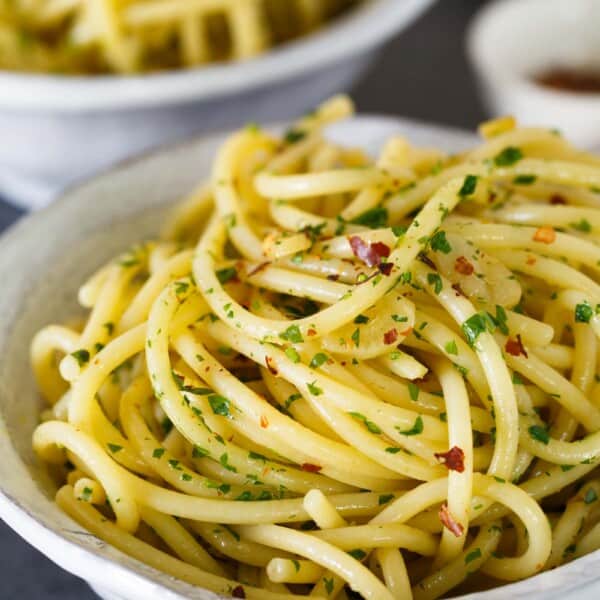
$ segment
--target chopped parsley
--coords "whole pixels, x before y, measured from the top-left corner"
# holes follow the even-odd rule
[[[386,226],[388,222],[388,210],[384,207],[380,206],[373,208],[366,211],[351,221],[354,224],[363,225],[372,229],[382,228]]]
[[[279,337],[284,340],[288,341],[292,343],[300,343],[304,341],[302,335],[298,326],[296,325],[292,325],[286,329],[285,332],[279,334]]]
[[[544,427],[537,425],[533,425],[528,428],[529,434],[531,438],[544,444],[547,446],[550,440],[550,436],[548,430]]]
[[[111,452],[111,453],[115,454],[122,450],[124,448],[121,446],[116,444],[110,443],[106,444]]]
[[[328,356],[322,352],[318,352],[320,353],[315,354],[311,361],[309,365],[312,368],[317,368],[324,364],[328,360]]]
[[[79,366],[81,367],[88,362],[90,358],[90,354],[88,350],[84,349],[78,349],[70,354],[76,359]]]
[[[578,222],[571,223],[568,225],[572,228],[581,232],[588,233],[592,231],[592,227],[588,220],[584,218],[583,218]]]
[[[300,362],[300,357],[296,349],[290,346],[290,347],[286,348],[285,351],[286,356],[294,363],[296,363]]]
[[[443,231],[436,231],[431,238],[430,242],[430,246],[433,251],[440,252],[447,254],[451,252],[452,248],[446,238],[446,233]]]
[[[575,310],[575,322],[589,323],[589,322],[593,315],[593,310],[588,302],[584,302],[584,303],[576,305]]]
[[[285,401],[285,407],[286,411],[290,407],[292,403],[301,398],[302,398],[302,395],[298,393],[294,393],[296,394],[291,394]]]
[[[420,391],[419,387],[415,384],[409,381],[408,385],[408,389],[410,397],[412,401],[417,401],[419,396]]]
[[[473,346],[480,334],[486,331],[487,327],[487,319],[481,313],[476,313],[470,317],[462,324],[461,328],[469,345]]]
[[[378,434],[382,433],[381,429],[374,423],[366,418],[363,414],[356,412],[349,412],[348,414],[358,420],[364,423],[366,427],[371,433]]]
[[[468,564],[473,561],[479,558],[481,558],[482,554],[480,548],[476,548],[465,556],[465,564]]]
[[[153,458],[159,459],[164,455],[165,451],[165,449],[163,448],[155,448],[153,451],[153,455],[152,453]]]
[[[465,178],[462,186],[458,193],[459,196],[464,197],[471,195],[475,192],[477,184],[478,177],[474,175],[467,175]]]
[[[319,395],[323,394],[323,390],[316,385],[316,379],[314,382],[308,383],[307,382],[307,387],[310,393],[315,396],[319,396]]]
[[[598,498],[596,491],[592,488],[588,489],[588,490],[584,496],[584,503],[586,504],[590,504],[596,501]]]
[[[263,462],[263,463],[266,462],[266,457],[262,454],[251,451],[250,451],[248,455],[249,458],[253,460],[259,460]]]
[[[519,373],[515,372],[513,372],[512,380],[513,384],[518,385],[523,385],[524,383],[522,378]]]
[[[225,453],[220,456],[219,461],[221,465],[222,466],[227,470],[234,473],[237,473],[237,468],[229,463],[228,460],[228,455],[229,454]]]
[[[416,419],[414,424],[411,429],[407,430],[401,430],[397,428],[400,433],[407,436],[412,436],[422,434],[424,427],[422,418],[419,414]]]
[[[536,180],[538,176],[532,175],[523,174],[517,176],[513,179],[513,183],[517,185],[529,185],[533,184]]]
[[[433,286],[435,295],[439,295],[443,288],[442,280],[439,274],[435,273],[427,273],[427,280],[429,285]]]
[[[458,350],[457,345],[455,340],[451,340],[445,344],[444,348],[447,354],[454,355],[458,355]]]
[[[396,497],[392,494],[381,494],[378,499],[378,503],[380,506],[388,503]]]
[[[304,139],[308,135],[305,131],[297,129],[291,128],[285,132],[284,137],[284,141],[288,144],[292,145]]]
[[[194,445],[193,448],[192,453],[192,457],[195,458],[202,458],[209,455],[209,451],[206,449],[197,445]]]
[[[493,160],[495,165],[499,167],[507,167],[512,165],[519,161],[523,158],[523,154],[521,150],[517,147],[512,146],[508,146],[495,156]]]
[[[229,267],[231,268],[227,268],[221,269],[216,271],[216,275],[220,283],[224,284],[236,278],[237,278],[237,270],[233,267]]]
[[[175,284],[175,294],[178,296],[186,293],[191,285],[187,282],[183,281],[176,281]]]
[[[222,416],[231,417],[230,408],[230,401],[226,398],[222,396],[214,394],[208,397],[208,400],[213,411],[213,413]]]
[[[505,310],[501,305],[496,305],[496,315],[493,319],[495,324],[501,332],[505,335],[509,335],[509,330],[507,324],[507,315]]]

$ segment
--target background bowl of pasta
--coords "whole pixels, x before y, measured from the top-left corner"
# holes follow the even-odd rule
[[[117,18],[103,11],[109,3],[97,14],[90,9],[65,33],[62,29],[43,30],[42,16],[53,26],[64,11],[80,11],[80,2],[48,2],[43,10],[33,2],[33,17],[20,29],[9,21],[0,27],[0,47],[3,56],[0,74],[0,123],[5,141],[0,152],[0,194],[29,207],[44,205],[65,185],[132,154],[200,132],[240,125],[248,118],[270,122],[307,111],[330,94],[346,88],[366,69],[385,40],[406,26],[433,0],[373,0],[362,2],[291,0],[284,4],[296,7],[291,17],[279,9],[268,24],[258,6],[281,6],[285,3],[223,0],[189,3],[173,0],[166,2],[140,2],[123,4]],[[50,52],[39,40],[59,38]],[[0,6],[4,17],[17,2]],[[86,47],[96,48],[95,53],[85,52]]]
[[[347,98],[336,98],[288,128],[247,127],[232,135],[203,138],[124,164],[72,190],[50,208],[25,218],[0,240],[0,276],[5,283],[0,302],[0,516],[23,537],[64,568],[84,578],[107,600],[247,597],[258,600],[296,597],[281,583],[304,584],[293,591],[327,597],[347,583],[365,598],[435,598],[476,591],[472,599],[597,597],[600,493],[596,464],[600,411],[591,401],[600,317],[586,298],[600,298],[592,271],[598,269],[598,249],[589,238],[598,230],[598,159],[579,152],[547,129],[517,129],[509,118],[486,124],[480,146],[472,135],[389,118],[357,117],[322,128],[352,112]],[[552,342],[552,328],[570,320],[576,335]],[[574,442],[554,439],[557,426]],[[590,432],[572,429],[570,414]],[[549,431],[550,408],[560,417]],[[214,201],[218,214],[207,220]]]

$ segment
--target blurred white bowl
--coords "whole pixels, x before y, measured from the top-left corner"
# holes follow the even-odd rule
[[[513,114],[521,123],[556,127],[575,143],[591,149],[600,147],[600,94],[571,92],[548,88],[537,83],[534,79],[556,67],[600,73],[600,3],[596,0],[497,0],[484,7],[475,18],[469,28],[467,43],[469,57],[478,75],[482,93],[488,109],[492,115]]]
[[[286,119],[302,113],[333,93],[347,89],[372,61],[377,51],[387,39],[412,22],[433,0],[370,0],[317,32],[249,61],[143,76],[64,77],[0,72],[0,129],[2,136],[0,147],[0,194],[17,203],[31,207],[43,205],[66,185],[123,158],[155,146],[197,133],[240,125],[247,117],[259,121]]]

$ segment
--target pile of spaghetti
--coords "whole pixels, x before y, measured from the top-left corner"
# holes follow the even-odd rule
[[[251,58],[271,47],[309,32],[356,4],[358,0],[0,0],[0,67],[11,70],[62,73],[129,73],[191,67],[211,62]]]
[[[352,113],[350,100],[338,96],[300,120],[280,138],[252,125],[232,135],[217,153],[211,179],[182,204],[161,241],[136,246],[94,274],[80,289],[79,300],[90,312],[86,322],[44,328],[33,341],[32,359],[40,390],[50,404],[34,434],[33,445],[61,481],[56,502],[85,528],[123,551],[182,580],[236,597],[272,599],[304,595],[323,598],[423,599],[500,585],[551,569],[600,547],[600,481],[596,472],[600,446],[600,384],[598,378],[600,319],[600,161],[574,149],[556,131],[516,128],[508,117],[482,125],[483,145],[461,155],[448,156],[436,150],[412,147],[404,138],[390,138],[375,163],[359,150],[333,145],[323,134],[324,125]]]

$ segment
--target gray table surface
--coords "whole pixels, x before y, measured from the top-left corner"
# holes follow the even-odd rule
[[[486,116],[477,96],[472,74],[467,64],[464,53],[464,31],[470,17],[483,2],[479,0],[438,0],[440,1],[409,30],[391,42],[379,62],[351,92],[361,111],[392,114],[466,128],[472,128]],[[0,521],[0,598],[59,600],[84,600],[97,598],[84,582],[63,571],[23,541]],[[0,231],[6,229],[24,213],[20,210],[0,200]]]

